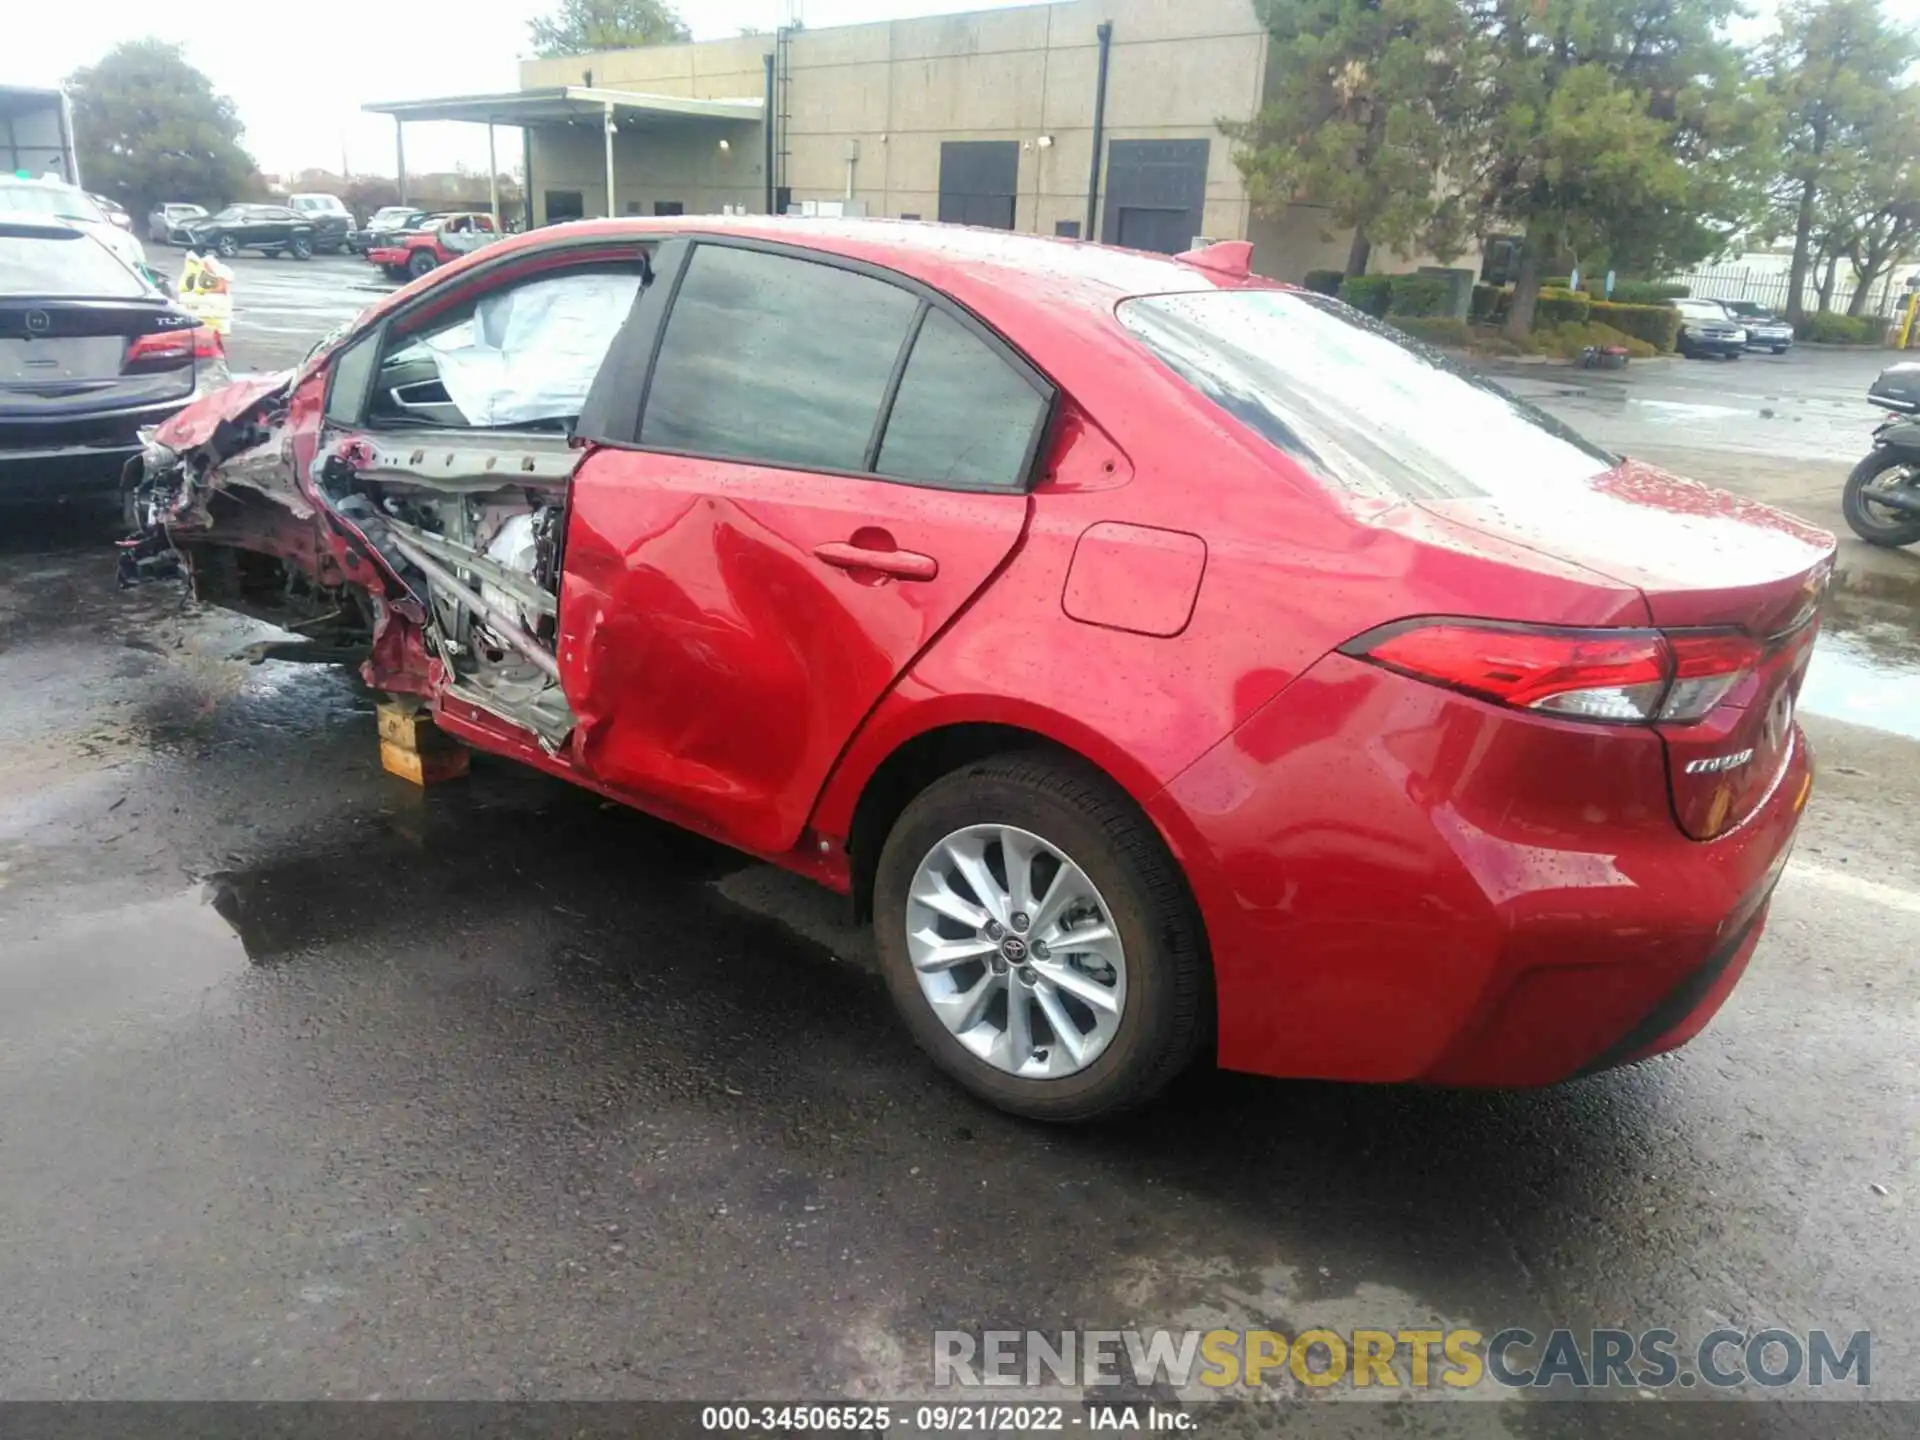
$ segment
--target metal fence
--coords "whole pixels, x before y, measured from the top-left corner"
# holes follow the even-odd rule
[[[1675,283],[1688,285],[1693,298],[1752,301],[1781,314],[1789,308],[1789,275],[1787,270],[1741,266],[1708,267],[1671,277]],[[1890,318],[1901,311],[1906,298],[1904,286],[1895,283],[1892,272],[1874,281],[1861,314]],[[1850,278],[1837,279],[1829,306],[1837,313],[1847,313],[1856,285]],[[1809,275],[1802,292],[1809,309],[1818,304],[1816,277]]]

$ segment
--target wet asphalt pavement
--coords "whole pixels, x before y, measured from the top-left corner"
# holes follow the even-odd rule
[[[423,794],[379,771],[368,694],[342,672],[230,658],[263,630],[184,605],[170,588],[114,589],[108,531],[82,517],[32,515],[0,525],[0,1397],[908,1397],[926,1394],[935,1328],[1508,1326],[1872,1329],[1874,1397],[1920,1400],[1920,978],[1920,635],[1920,558],[1899,554],[1850,565],[1805,700],[1821,776],[1765,942],[1711,1029],[1681,1054],[1538,1094],[1487,1095],[1194,1076],[1154,1110],[1112,1127],[1062,1132],[1000,1118],[935,1078],[896,1024],[862,939],[806,884],[509,764],[476,757],[471,780]],[[1600,385],[1540,371],[1523,382],[1612,444],[1636,426],[1734,466],[1733,420],[1661,421],[1658,404],[1721,405],[1732,381],[1845,395],[1863,357],[1826,354],[1719,367],[1655,365]],[[374,297],[359,261],[242,262],[236,358],[279,365]],[[1460,1434],[1548,1434],[1526,1405],[1474,1406]],[[1833,419],[1799,484],[1862,448],[1852,419]],[[1853,1413],[1813,1433],[1855,1433]]]

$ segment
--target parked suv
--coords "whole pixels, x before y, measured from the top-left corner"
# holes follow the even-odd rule
[[[335,253],[347,247],[349,235],[357,228],[354,216],[339,198],[330,194],[308,193],[290,195],[288,205],[312,225],[312,246],[317,253]]]
[[[204,252],[210,249],[229,259],[244,249],[255,249],[272,258],[285,253],[304,261],[314,253],[313,228],[305,216],[281,205],[243,204],[230,206],[212,216],[188,221],[173,232],[185,246]]]

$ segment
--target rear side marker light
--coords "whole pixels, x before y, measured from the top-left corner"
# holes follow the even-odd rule
[[[1506,706],[1579,719],[1618,724],[1693,723],[1707,717],[1758,665],[1763,648],[1738,630],[1563,629],[1467,620],[1438,619],[1393,624],[1362,635],[1340,647],[1343,653],[1396,672]]]

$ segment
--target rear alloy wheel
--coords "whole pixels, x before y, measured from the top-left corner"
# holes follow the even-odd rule
[[[426,275],[437,267],[438,262],[430,251],[416,250],[407,262],[406,271],[409,276],[416,278]]]
[[[1920,516],[1875,502],[1875,495],[1896,489],[1920,501],[1920,461],[1897,450],[1882,448],[1862,460],[1850,474],[1843,491],[1842,508],[1849,525],[1859,537],[1875,545],[1895,548],[1920,542]]]
[[[976,1094],[1005,1110],[1043,1120],[1086,1120],[1127,1110],[1152,1098],[1190,1062],[1208,1031],[1210,986],[1200,923],[1181,876],[1150,823],[1107,780],[1080,767],[1034,756],[1010,755],[977,762],[934,783],[908,806],[884,844],[874,883],[876,937],[890,989],[915,1038],[938,1064]]]

